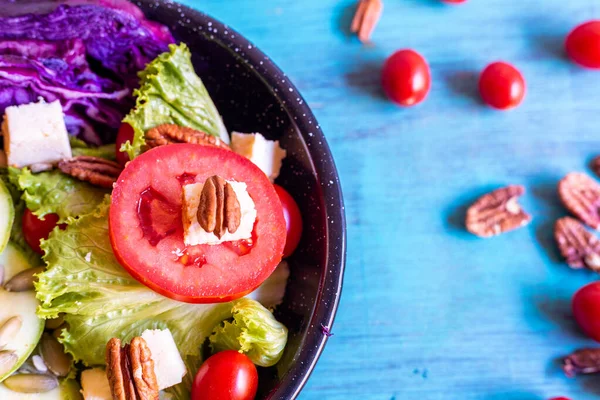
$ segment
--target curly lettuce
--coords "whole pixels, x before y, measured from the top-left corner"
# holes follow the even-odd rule
[[[247,355],[254,364],[264,367],[274,366],[280,359],[287,342],[288,330],[284,325],[277,321],[271,312],[259,303],[247,298],[242,298],[232,306],[233,321],[225,321],[215,328],[209,339],[211,347],[214,353],[226,350],[236,350]]]
[[[137,98],[135,107],[122,121],[131,125],[134,131],[133,143],[126,142],[120,150],[126,151],[131,160],[142,153],[145,142],[144,135],[147,130],[162,124],[173,124],[193,128],[221,138],[224,142],[229,143],[229,137],[220,115],[201,79],[196,75],[191,60],[191,54],[187,46],[183,43],[179,45],[169,45],[169,52],[162,54],[148,65],[139,75],[141,80],[141,87],[133,93]]]
[[[41,303],[37,314],[42,318],[53,318],[62,313],[70,328],[64,330],[60,339],[68,353],[72,354],[75,360],[89,366],[104,365],[105,344],[114,336],[126,342],[148,329],[170,329],[180,352],[188,368],[188,373],[184,382],[169,390],[178,399],[189,398],[189,391],[194,374],[202,361],[201,346],[216,325],[233,316],[232,311],[241,300],[228,303],[210,304],[190,304],[178,302],[159,295],[134,279],[120,266],[113,254],[108,232],[108,212],[110,201],[108,196],[94,213],[67,219],[68,227],[63,231],[55,230],[47,241],[42,243],[47,270],[40,275],[36,286],[37,296]],[[282,299],[269,297],[270,302],[263,304],[267,307],[275,306]],[[263,310],[261,316],[267,317]]]
[[[87,156],[103,158],[105,159],[114,161],[116,158],[116,145],[113,143],[100,146],[90,146],[85,142],[73,136],[69,136],[70,143],[73,157],[82,156]]]
[[[41,218],[48,214],[54,213],[59,216],[59,223],[63,223],[69,218],[74,218],[94,211],[102,201],[105,194],[110,192],[106,189],[96,187],[75,179],[55,170],[33,174],[28,168],[18,169],[9,167],[9,180],[22,192],[22,197],[28,209]]]

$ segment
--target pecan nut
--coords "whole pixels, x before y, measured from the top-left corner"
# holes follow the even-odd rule
[[[579,374],[592,374],[600,372],[600,349],[585,348],[578,350],[563,359],[563,370],[568,377],[573,377]]]
[[[122,170],[122,168],[118,163],[98,157],[86,156],[78,156],[73,158],[60,161],[58,167],[62,172],[75,178],[89,183],[93,185],[105,188],[111,188],[116,181]]]
[[[113,399],[116,400],[158,400],[159,396],[159,391],[150,350],[142,337],[137,337],[132,340],[130,344],[121,347],[121,341],[117,338],[112,339],[107,343],[106,353],[107,375]]]
[[[525,190],[523,186],[519,185],[513,185],[498,189],[481,197],[468,209],[466,219],[466,227],[469,232],[481,237],[491,237],[527,225],[531,220],[531,216],[524,211],[518,203],[518,198],[524,194]]]
[[[162,124],[147,131],[145,135],[146,145],[150,148],[177,143],[186,143],[199,144],[224,148],[229,149],[229,146],[220,139],[220,138],[212,136],[206,133],[192,128],[179,126],[174,124]]]
[[[360,0],[350,27],[351,32],[357,33],[359,40],[364,43],[369,41],[372,33],[380,18],[383,10],[383,4],[382,0]]]
[[[593,179],[585,173],[570,173],[560,181],[558,189],[560,198],[564,206],[574,215],[587,225],[596,230],[600,230],[600,185]]]
[[[201,227],[207,232],[212,232],[220,239],[226,232],[235,233],[239,227],[241,220],[241,208],[236,194],[231,184],[219,176],[215,175],[207,179],[202,190],[197,215],[198,221]]]
[[[600,272],[600,240],[586,229],[579,221],[569,217],[564,217],[557,221],[555,227],[555,239],[562,255],[566,260],[567,264],[574,269],[578,269],[586,267],[596,272]]]

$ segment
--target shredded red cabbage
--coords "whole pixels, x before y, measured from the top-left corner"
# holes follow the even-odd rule
[[[137,73],[161,53],[167,50],[168,44],[173,42],[173,38],[166,27],[146,20],[140,10],[134,5],[118,0],[100,0],[104,5],[61,5],[50,13],[41,15],[33,14],[0,18],[0,114],[7,106],[28,103],[43,98],[47,101],[60,100],[65,112],[69,132],[91,143],[99,144],[113,141],[122,119],[133,105],[132,90],[138,86]]]

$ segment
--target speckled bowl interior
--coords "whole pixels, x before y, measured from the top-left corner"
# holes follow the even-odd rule
[[[297,90],[282,71],[264,54],[231,28],[206,15],[171,1],[157,0],[133,1],[142,8],[149,18],[169,26],[177,40],[187,43],[192,51],[195,68],[205,83],[223,117],[228,129],[244,132],[260,132],[269,138],[279,140],[288,153],[278,183],[287,189],[299,204],[304,219],[304,233],[298,250],[290,259],[291,275],[284,302],[276,311],[277,317],[289,328],[290,336],[283,358],[275,368],[261,369],[258,399],[293,399],[298,395],[314,367],[327,340],[320,325],[330,327],[340,298],[345,256],[345,224],[343,203],[338,175],[329,149],[317,121]],[[19,14],[27,12],[44,12],[62,1],[20,0],[2,3],[2,14]]]

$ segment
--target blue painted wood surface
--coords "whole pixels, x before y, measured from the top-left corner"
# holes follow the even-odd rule
[[[291,77],[313,109],[334,152],[345,195],[348,224],[348,262],[343,296],[332,337],[300,399],[387,399],[536,400],[562,395],[578,400],[600,397],[600,376],[568,380],[559,369],[559,357],[577,348],[594,344],[579,333],[570,314],[570,298],[577,288],[598,277],[590,273],[570,270],[560,259],[551,237],[554,220],[566,213],[557,200],[556,184],[563,175],[574,170],[586,170],[590,158],[600,152],[600,73],[581,70],[564,59],[562,42],[570,29],[582,21],[600,17],[600,3],[596,0],[470,0],[461,6],[446,6],[435,0],[386,0],[384,15],[374,35],[372,46],[363,46],[345,33],[354,7],[354,0],[188,0],[184,1],[231,25],[265,51]],[[464,207],[487,190],[511,183],[521,183],[529,189],[522,203],[535,216],[531,226],[490,240],[479,240],[463,231]],[[378,71],[385,57],[399,48],[415,48],[429,60],[434,82],[426,103],[411,109],[399,109],[381,97]],[[529,88],[522,107],[503,114],[480,105],[476,89],[477,73],[488,63],[500,59],[514,63],[525,75]]]

